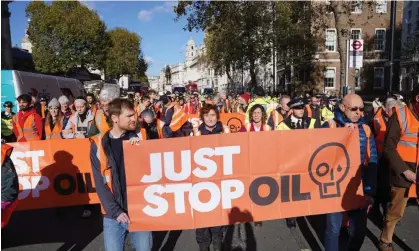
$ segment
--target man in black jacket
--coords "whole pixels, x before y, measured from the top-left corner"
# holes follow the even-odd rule
[[[91,150],[90,154],[93,173],[96,186],[96,190],[104,210],[104,217],[103,226],[105,250],[110,251],[124,251],[125,237],[128,233],[128,225],[130,222],[127,209],[127,202],[126,181],[122,141],[127,139],[133,144],[138,144],[140,139],[135,132],[137,125],[136,115],[133,104],[127,100],[118,98],[112,101],[109,105],[109,114],[112,124],[111,128],[102,138],[102,147],[107,160],[107,169],[101,170],[100,160],[97,157],[97,144],[92,140]],[[152,237],[151,232],[131,232],[131,244],[134,249],[138,251],[150,251],[152,247]]]

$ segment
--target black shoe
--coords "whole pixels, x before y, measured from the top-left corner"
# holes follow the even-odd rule
[[[296,219],[294,218],[288,218],[287,220],[286,218],[286,223],[288,228],[295,228],[297,225]]]

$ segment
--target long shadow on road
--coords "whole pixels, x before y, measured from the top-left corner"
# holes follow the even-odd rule
[[[2,249],[36,244],[53,243],[64,243],[57,251],[65,251],[69,250],[76,251],[81,251],[93,240],[102,233],[102,229],[103,223],[99,205],[95,205],[92,209],[92,216],[87,219],[82,219],[83,206],[47,209],[38,210],[18,211],[14,213],[8,226],[2,230]]]

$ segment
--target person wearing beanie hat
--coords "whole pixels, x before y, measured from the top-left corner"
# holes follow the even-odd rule
[[[264,98],[265,94],[263,87],[259,86],[258,86],[254,89],[254,93],[256,96],[256,98],[251,102],[247,108],[247,110],[250,110],[255,104],[259,104],[262,105],[267,113],[267,114],[271,114],[272,110],[272,106],[271,106],[269,101],[268,101]],[[246,113],[245,121],[248,125],[249,121],[249,113]]]
[[[48,104],[48,109],[53,108],[53,107],[60,108],[60,104],[58,100],[55,98],[53,98]]]
[[[109,116],[109,103],[118,98],[119,98],[120,94],[119,88],[112,85],[103,87],[99,93],[99,97],[100,109],[93,113],[94,120],[88,132],[87,136],[93,139],[93,140],[97,140],[97,143],[100,147],[100,141],[102,137],[106,132],[110,130],[111,126],[111,120]]]
[[[71,116],[64,130],[68,130],[72,129],[72,133],[68,133],[64,134],[64,138],[87,138],[89,130],[94,119],[92,112],[87,108],[87,101],[82,97],[77,97],[74,102],[74,107],[76,108],[76,112]]]
[[[63,127],[65,128],[70,118],[73,114],[73,110],[70,107],[70,101],[67,96],[63,95],[58,98],[58,102],[60,103],[61,111],[62,112],[64,117],[63,122]],[[66,131],[69,133],[71,133],[71,131]],[[67,132],[62,132],[65,133]]]
[[[61,110],[60,104],[56,98],[53,98],[48,104],[48,113],[45,120],[44,130],[45,134],[45,140],[52,140],[63,139],[63,125],[64,115]]]

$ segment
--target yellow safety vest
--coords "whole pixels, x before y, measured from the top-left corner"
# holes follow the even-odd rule
[[[276,128],[276,130],[291,130],[291,128],[289,128],[287,124],[282,121]],[[308,128],[306,129],[314,129],[315,125],[316,119],[311,118],[310,124]]]

